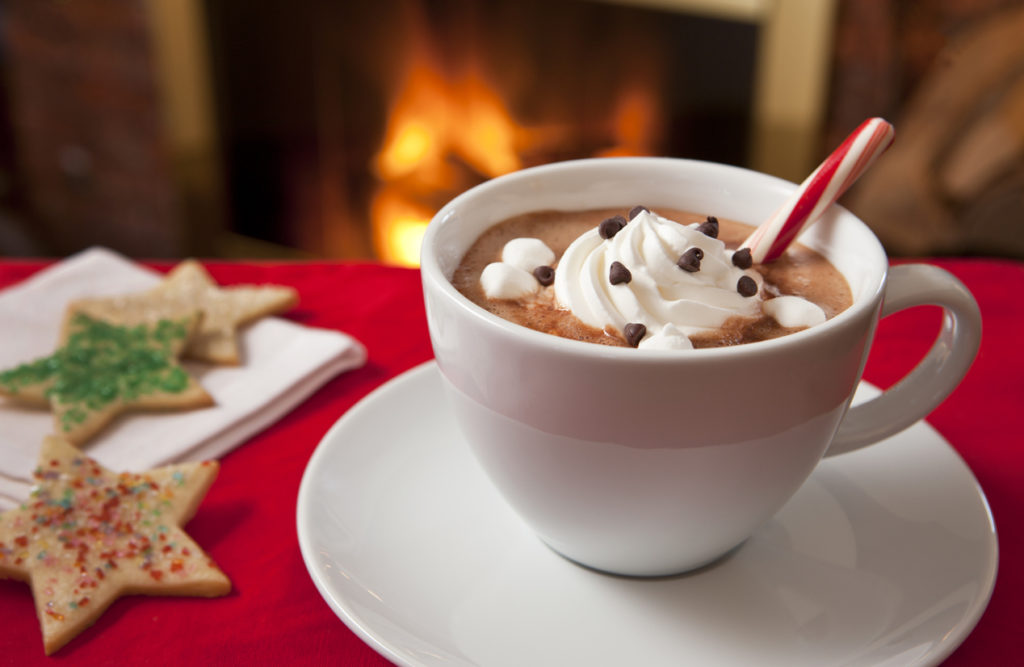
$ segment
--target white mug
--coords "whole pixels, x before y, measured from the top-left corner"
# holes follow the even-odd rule
[[[449,281],[463,254],[480,234],[495,223],[524,212],[549,209],[575,210],[639,205],[687,210],[756,225],[768,217],[796,187],[790,183],[741,168],[688,160],[660,158],[610,158],[573,161],[532,168],[494,179],[463,193],[441,209],[428,226],[421,252],[421,268],[431,341],[456,418],[482,468],[522,519],[555,551],[590,568],[626,575],[651,576],[678,573],[705,565],[741,544],[794,494],[821,459],[880,441],[923,418],[957,386],[975,357],[982,335],[979,308],[966,288],[948,272],[922,263],[889,267],[885,251],[867,226],[847,210],[834,205],[799,240],[824,255],[845,277],[854,296],[851,307],[822,325],[772,340],[722,348],[687,350],[653,350],[611,347],[561,338],[510,323],[469,302]],[[921,363],[898,384],[866,404],[847,409],[862,374],[879,317],[924,303],[941,306],[946,311],[936,341]]]

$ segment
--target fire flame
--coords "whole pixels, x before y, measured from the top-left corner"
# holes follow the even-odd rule
[[[516,134],[519,129],[497,94],[475,70],[460,80],[449,83],[426,62],[412,65],[407,82],[396,99],[385,133],[384,144],[376,159],[376,171],[381,180],[390,181],[412,175],[430,181],[440,181],[439,185],[453,186],[450,166],[445,164],[449,155],[459,158],[485,176],[497,176],[520,168],[516,147]]]
[[[604,156],[653,154],[661,134],[660,108],[653,83],[635,78],[616,96],[605,125],[596,130],[571,123],[528,128],[515,121],[495,87],[487,79],[478,63],[472,63],[454,76],[448,76],[424,45],[427,41],[418,41],[407,61],[406,70],[397,87],[386,122],[382,144],[372,163],[379,184],[370,206],[375,250],[381,261],[416,267],[423,233],[435,210],[447,199],[482,180],[520,169],[525,151],[564,155],[566,145],[588,145],[576,135],[589,132],[599,138],[586,137],[592,144],[590,155]]]
[[[427,58],[417,58],[411,65],[395,99],[386,125],[383,144],[374,161],[374,170],[381,184],[371,204],[375,244],[378,255],[383,261],[411,266],[417,265],[420,239],[434,211],[422,202],[438,191],[445,193],[470,184],[459,181],[466,167],[486,179],[522,168],[517,149],[517,138],[521,129],[512,118],[497,93],[477,70],[471,69],[457,80],[447,80]]]
[[[661,132],[659,107],[653,87],[647,86],[635,86],[624,91],[619,97],[612,116],[612,132],[615,142],[612,147],[598,152],[597,156],[603,157],[648,155],[654,152]]]

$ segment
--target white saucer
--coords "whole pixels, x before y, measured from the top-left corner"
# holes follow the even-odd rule
[[[345,414],[324,437],[305,470],[298,498],[297,525],[302,554],[312,578],[325,600],[347,625],[386,658],[402,665],[714,665],[936,664],[951,653],[975,626],[990,597],[997,569],[997,539],[986,499],[969,469],[938,433],[922,422],[880,445],[825,461],[779,514],[730,556],[702,570],[678,577],[640,580],[600,574],[571,563],[548,549],[518,520],[477,467],[449,413],[436,364],[430,362],[390,381]]]

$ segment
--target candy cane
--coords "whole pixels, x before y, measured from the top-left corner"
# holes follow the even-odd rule
[[[868,168],[881,153],[892,143],[894,132],[892,125],[882,118],[872,118],[864,122],[803,182],[795,193],[766,221],[757,228],[740,247],[749,248],[754,262],[759,263],[769,262],[779,257],[804,228],[817,220]]]

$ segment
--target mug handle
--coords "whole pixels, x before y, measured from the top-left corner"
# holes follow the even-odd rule
[[[952,392],[966,374],[976,355],[980,345],[982,325],[979,307],[970,292],[955,276],[938,267],[925,264],[905,264],[890,268],[881,314],[881,318],[912,306],[935,305],[943,307],[942,325],[938,336],[928,353],[916,367],[896,384],[875,398],[850,408],[843,419],[838,431],[825,456],[833,456],[858,449],[888,437],[910,426],[927,415]]]

